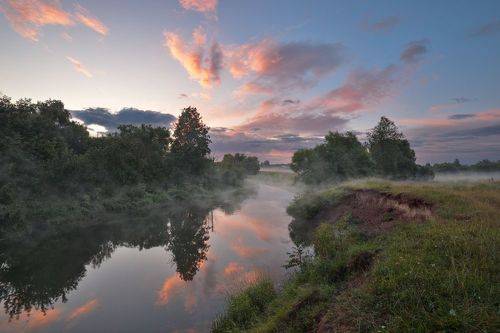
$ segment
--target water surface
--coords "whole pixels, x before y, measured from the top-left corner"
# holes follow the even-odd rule
[[[263,272],[278,280],[285,274],[282,264],[286,261],[288,251],[292,245],[287,232],[290,219],[285,210],[293,195],[284,189],[256,183],[256,193],[242,202],[238,208],[228,207],[212,210],[196,206],[177,207],[161,217],[148,219],[140,222],[117,224],[80,230],[74,234],[57,236],[35,245],[11,246],[1,249],[0,296],[4,310],[0,316],[0,332],[7,332],[206,332],[214,317],[223,310],[227,293],[254,279]]]

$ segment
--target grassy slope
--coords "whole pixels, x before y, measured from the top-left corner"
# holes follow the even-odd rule
[[[325,331],[470,331],[491,332],[498,326],[499,274],[498,246],[500,242],[500,183],[451,184],[435,183],[393,183],[376,181],[349,184],[296,199],[289,208],[292,215],[310,220],[322,211],[339,203],[345,195],[354,189],[367,188],[395,194],[403,193],[409,196],[421,198],[433,204],[433,216],[424,223],[397,222],[390,231],[369,238],[359,231],[358,221],[347,215],[336,221],[325,221],[316,228],[313,244],[316,254],[315,258],[303,264],[297,273],[275,294],[266,280],[231,298],[226,313],[214,322],[214,331],[299,332],[319,329]],[[374,259],[372,264],[362,264],[365,258]]]

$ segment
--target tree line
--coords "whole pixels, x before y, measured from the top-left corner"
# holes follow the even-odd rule
[[[310,149],[302,149],[294,153],[292,158],[291,169],[296,172],[302,181],[312,184],[327,181],[339,182],[347,179],[373,176],[377,176],[394,179],[428,179],[433,178],[434,174],[430,165],[422,166],[417,164],[415,154],[408,141],[393,121],[385,117],[381,117],[380,121],[372,130],[367,133],[367,140],[365,144],[361,143],[353,132],[329,132],[325,137],[325,142]]]
[[[28,99],[22,99],[16,102],[5,96],[0,97],[0,228],[13,221],[21,220],[28,214],[45,211],[50,208],[34,205],[56,195],[60,202],[69,198],[79,198],[78,209],[100,198],[112,196],[124,188],[131,190],[133,196],[138,192],[151,192],[158,196],[158,192],[192,186],[210,190],[221,186],[240,184],[247,174],[255,173],[255,163],[258,171],[258,160],[241,154],[225,156],[222,162],[216,163],[211,155],[209,129],[203,122],[197,108],[189,107],[183,109],[172,132],[169,128],[148,126],[121,125],[116,132],[97,137],[90,136],[85,126],[72,121],[70,114],[61,101],[51,100],[35,103]],[[43,219],[44,215],[40,213],[36,218]]]
[[[491,172],[500,171],[500,160],[496,161],[491,161],[487,159],[481,160],[474,164],[468,165],[461,164],[459,160],[455,158],[454,162],[436,163],[432,165],[432,169],[437,173],[449,173],[472,172]]]

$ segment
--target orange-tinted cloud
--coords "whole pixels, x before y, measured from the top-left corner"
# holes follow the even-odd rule
[[[62,312],[60,309],[50,309],[44,312],[40,310],[36,310],[29,312],[22,312],[19,317],[14,321],[0,321],[0,332],[24,332],[35,331],[43,327],[60,320]]]
[[[83,315],[93,311],[99,306],[99,302],[98,299],[91,299],[91,300],[82,305],[71,312],[67,319],[67,321],[71,321]]]
[[[182,66],[186,69],[191,78],[197,81],[204,87],[208,88],[220,82],[220,72],[222,68],[222,52],[217,42],[212,43],[208,48],[206,44],[206,37],[198,27],[193,34],[195,40],[193,44],[187,43],[177,34],[172,32],[164,32],[164,38],[165,46],[170,52],[173,58],[180,62]]]
[[[104,36],[108,34],[109,29],[99,20],[91,14],[90,14],[88,10],[83,7],[79,5],[75,5],[76,9],[76,11],[75,16],[78,21],[96,32]]]
[[[247,258],[253,258],[257,256],[265,253],[269,250],[264,248],[258,247],[254,247],[245,245],[241,237],[238,237],[237,239],[232,242],[231,243],[231,247],[240,257]]]
[[[39,31],[40,27],[47,25],[57,25],[68,26],[74,24],[69,13],[62,9],[58,1],[42,0],[4,0],[0,9],[6,17],[14,30],[22,36],[33,41],[38,41]]]
[[[80,73],[89,78],[92,78],[93,76],[91,72],[87,69],[85,67],[80,61],[71,57],[67,56],[66,58],[73,64],[75,70]]]
[[[157,298],[156,305],[166,305],[170,300],[173,295],[181,291],[181,287],[186,283],[176,274],[172,276],[165,279],[161,288],[157,294]]]
[[[213,12],[215,12],[217,6],[218,0],[179,0],[179,3],[184,9],[189,10],[193,10],[206,13]]]
[[[226,276],[229,276],[242,273],[244,270],[244,266],[236,262],[229,262],[227,266],[224,268],[224,272],[222,273]]]

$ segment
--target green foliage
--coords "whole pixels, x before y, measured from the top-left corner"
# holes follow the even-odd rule
[[[222,160],[217,163],[218,169],[220,173],[220,182],[231,185],[240,185],[245,176],[250,175],[255,175],[259,172],[260,168],[259,162],[257,158],[252,156],[247,156],[244,154],[237,153],[233,155],[231,154],[225,154]]]
[[[377,125],[368,135],[368,141],[365,147],[360,143],[354,133],[350,132],[343,133],[329,132],[325,137],[325,142],[311,149],[302,149],[295,152],[292,158],[291,169],[298,174],[299,179],[309,184],[317,184],[323,182],[339,182],[348,179],[359,178],[374,175],[390,178],[399,179],[417,178],[422,179],[431,179],[435,176],[430,166],[420,166],[415,163],[415,153],[410,147],[409,143],[394,123],[386,117],[382,117]]]
[[[342,133],[334,132],[336,133],[329,132],[325,137],[325,143],[319,145],[312,149],[303,149],[298,151],[293,155],[291,167],[305,183],[317,183],[328,180],[335,181],[341,181],[350,178],[368,176],[371,172],[372,164],[367,151],[352,132]]]
[[[265,278],[263,278],[255,282],[241,292],[231,296],[229,298],[225,314],[216,319],[213,323],[212,328],[212,332],[228,332],[244,330],[252,326],[264,312],[271,301],[275,298],[276,294],[272,280]]]
[[[489,172],[500,171],[500,160],[496,161],[496,162],[485,159],[471,165],[465,165],[461,164],[459,160],[455,158],[455,161],[451,163],[447,162],[443,163],[438,163],[431,165],[434,172],[448,173],[469,172],[471,171],[476,172]]]
[[[174,139],[171,148],[172,155],[176,163],[176,168],[179,169],[181,174],[186,172],[191,175],[196,175],[206,169],[209,162],[208,157],[210,153],[209,145],[211,141],[208,133],[209,129],[202,121],[199,113],[195,107],[187,107],[182,112],[178,119],[174,132]]]
[[[35,103],[25,98],[14,103],[8,97],[0,96],[0,195],[0,232],[20,228],[30,229],[29,223],[46,228],[48,223],[68,217],[90,218],[98,211],[141,211],[159,200],[164,200],[178,188],[195,187],[194,193],[207,193],[206,189],[240,184],[245,176],[259,171],[257,158],[236,154],[241,160],[241,169],[246,172],[232,172],[229,180],[224,178],[227,170],[222,170],[210,158],[208,127],[204,125],[196,108],[186,108],[180,116],[172,139],[170,129],[145,125],[138,126],[128,125],[119,126],[117,132],[97,137],[91,137],[84,126],[71,121],[69,112],[65,110],[62,102],[51,100]]]
[[[346,252],[349,246],[358,242],[361,238],[352,223],[351,216],[348,214],[340,218],[334,225],[326,223],[319,224],[314,233],[313,243],[315,252],[318,257],[325,259],[341,259],[342,254]]]
[[[401,179],[411,178],[415,176],[417,167],[415,153],[410,147],[408,140],[406,140],[402,132],[400,132],[394,122],[385,117],[381,117],[379,123],[368,134],[368,140],[367,145],[371,156],[375,164],[375,169],[377,174],[385,177]]]

